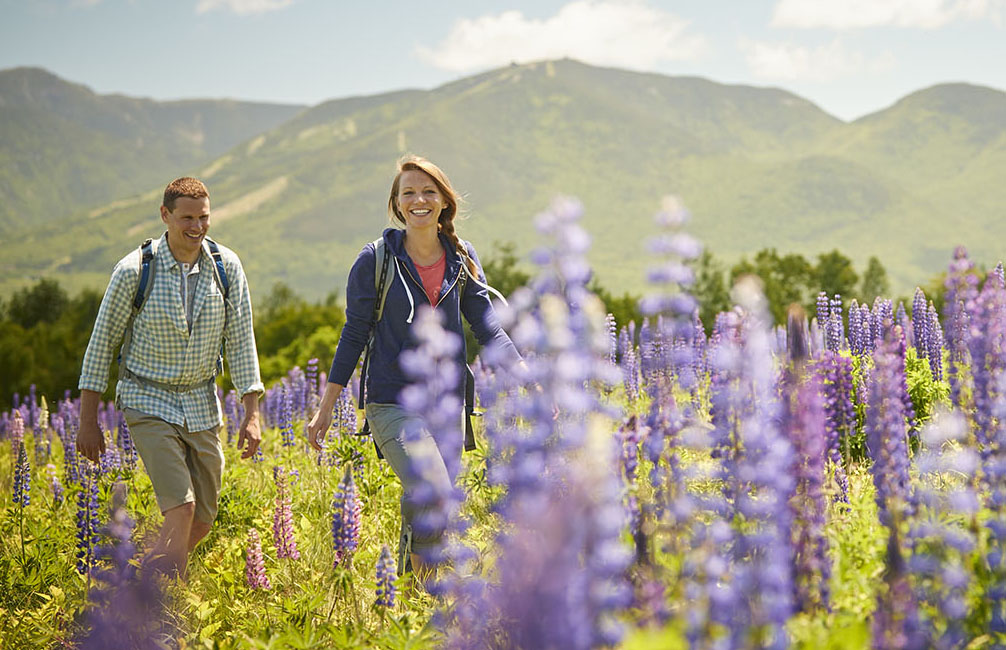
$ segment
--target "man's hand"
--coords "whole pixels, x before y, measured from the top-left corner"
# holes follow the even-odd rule
[[[100,457],[105,451],[106,447],[104,437],[96,421],[85,421],[82,417],[78,430],[76,438],[76,443],[77,451],[86,458],[94,462],[99,462]]]
[[[261,443],[261,432],[258,410],[247,413],[241,424],[237,445],[238,449],[245,448],[240,458],[245,459],[252,457],[258,449]]]
[[[322,450],[321,442],[325,440],[326,434],[330,427],[333,420],[332,409],[320,408],[313,417],[307,427],[308,440],[312,447],[319,451]]]
[[[81,391],[78,430],[76,440],[77,452],[93,462],[99,462],[99,458],[105,451],[105,442],[103,434],[99,428],[97,415],[100,398],[100,393],[85,389]]]

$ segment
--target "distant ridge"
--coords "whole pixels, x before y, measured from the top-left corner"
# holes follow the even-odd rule
[[[161,102],[118,95],[98,95],[84,85],[68,82],[43,69],[22,67],[0,71],[0,162],[4,170],[0,176],[0,236],[27,224],[47,223],[80,208],[144,191],[180,170],[205,163],[239,143],[280,124],[300,112],[304,107],[223,100],[186,100]]]
[[[811,256],[837,248],[863,268],[868,257],[877,254],[889,271],[894,290],[906,294],[946,266],[954,244],[966,244],[976,259],[994,265],[1006,233],[1006,92],[964,84],[944,84],[915,92],[884,110],[847,124],[788,91],[596,67],[566,59],[510,66],[461,79],[432,90],[408,90],[329,101],[250,133],[217,156],[171,167],[207,177],[216,214],[227,215],[214,229],[217,238],[240,251],[257,293],[281,280],[313,298],[344,287],[345,275],[361,246],[385,226],[384,207],[395,161],[405,150],[429,156],[444,168],[465,195],[471,216],[458,229],[488,256],[495,241],[513,241],[522,254],[540,243],[532,219],[558,193],[580,197],[585,207],[584,223],[595,240],[590,259],[600,280],[613,289],[641,293],[648,258],[643,245],[662,195],[679,194],[695,216],[688,229],[727,262],[766,247]],[[109,208],[106,200],[70,202],[81,168],[94,175],[102,148],[120,158],[131,139],[86,129],[72,148],[47,140],[48,150],[77,156],[77,166],[54,178],[54,191],[63,191],[62,214],[47,214],[29,206],[8,227],[22,226],[19,243],[0,242],[0,295],[38,275],[51,275],[76,286],[100,286],[112,263],[143,236],[159,233],[154,194],[170,174],[142,170],[155,180],[114,197],[129,199]],[[18,171],[4,164],[0,192],[12,182],[41,183],[20,161]],[[61,118],[53,108],[44,114],[68,132],[82,122]],[[98,102],[110,116],[131,114],[105,96]],[[183,129],[194,122],[177,116],[182,106],[158,108],[174,115]],[[0,99],[6,97],[5,73],[0,73]]]

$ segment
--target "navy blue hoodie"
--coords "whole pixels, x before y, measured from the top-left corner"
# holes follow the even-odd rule
[[[416,342],[410,331],[412,318],[419,306],[430,304],[416,268],[404,249],[404,230],[389,227],[383,234],[386,254],[390,254],[386,282],[390,284],[382,317],[376,326],[375,341],[370,358],[366,391],[366,403],[396,403],[400,391],[409,383],[397,362],[402,351],[415,347]],[[437,308],[445,328],[463,338],[462,314],[469,323],[479,343],[485,346],[499,346],[511,363],[517,363],[521,357],[501,325],[485,287],[486,279],[473,246],[468,241],[461,241],[478,268],[479,283],[468,278],[464,285],[464,294],[459,298],[463,260],[444,235],[438,235],[446,252],[444,277]],[[366,344],[377,295],[375,276],[376,253],[372,242],[365,245],[350,271],[347,286],[346,322],[342,332],[329,374],[329,382],[346,386]],[[460,366],[465,363],[465,350],[462,344],[457,359]],[[463,382],[458,388],[458,394],[463,396]]]

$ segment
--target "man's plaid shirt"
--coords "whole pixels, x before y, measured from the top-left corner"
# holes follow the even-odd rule
[[[213,275],[213,261],[204,248],[199,261],[194,302],[192,332],[189,331],[180,294],[182,269],[169,250],[166,233],[156,246],[154,280],[150,295],[134,321],[129,356],[121,361],[135,375],[169,385],[206,384],[187,392],[175,393],[124,377],[116,385],[116,403],[121,408],[132,408],[187,427],[193,432],[221,425],[221,411],[215,388],[208,382],[215,373],[222,337],[232,380],[239,395],[263,391],[253,329],[251,301],[247,281],[238,256],[224,246],[220,248],[230,286],[225,318],[224,298]],[[84,358],[78,388],[101,392],[105,390],[111,362],[121,344],[139,281],[140,252],[136,249],[116,264],[102,301]]]

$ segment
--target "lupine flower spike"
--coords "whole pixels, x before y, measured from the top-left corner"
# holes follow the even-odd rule
[[[265,572],[264,562],[259,533],[256,528],[251,528],[248,534],[248,538],[246,554],[246,582],[249,587],[253,589],[271,589],[271,584]]]
[[[376,607],[389,609],[393,608],[395,603],[396,589],[394,582],[396,575],[396,567],[389,548],[387,545],[383,545],[379,558],[376,564]]]

